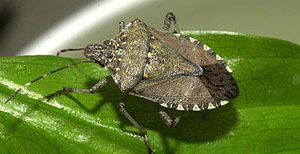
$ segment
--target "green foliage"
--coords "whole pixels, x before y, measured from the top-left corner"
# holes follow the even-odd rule
[[[180,123],[174,128],[167,128],[158,116],[156,103],[135,97],[129,97],[126,108],[148,132],[152,148],[158,153],[272,153],[276,152],[295,153],[300,153],[300,46],[286,41],[258,36],[224,32],[200,32],[195,31],[184,33],[201,41],[213,49],[224,58],[234,72],[234,76],[240,88],[240,95],[229,104],[223,107],[202,112],[187,112],[183,114]],[[6,104],[3,103],[13,92],[29,81],[47,72],[79,60],[50,56],[26,56],[22,57],[6,57],[0,58],[0,113],[0,153],[135,153],[147,153],[143,139],[135,128],[118,110],[117,105],[124,94],[120,91],[111,78],[106,86],[95,94],[64,94],[48,102],[43,97],[63,87],[83,88],[87,89],[104,77],[109,75],[108,71],[95,64],[86,63],[58,72],[43,79],[28,87]],[[180,112],[162,108],[175,118]]]

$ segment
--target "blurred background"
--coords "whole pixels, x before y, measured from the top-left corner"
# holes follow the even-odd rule
[[[86,0],[53,0],[49,1],[33,0],[0,0],[0,56],[39,55],[54,55],[57,51],[67,48],[75,48],[84,47],[88,44],[93,43],[102,43],[105,39],[110,39],[117,35],[118,31],[118,23],[122,20],[127,23],[137,17],[141,19],[149,25],[158,29],[162,28],[165,15],[168,11],[173,12],[176,16],[181,30],[215,30],[239,32],[277,38],[287,40],[300,45],[300,22],[299,18],[300,14],[300,0],[234,0],[191,0],[187,1],[177,0]],[[83,57],[81,53],[70,53],[72,57]]]

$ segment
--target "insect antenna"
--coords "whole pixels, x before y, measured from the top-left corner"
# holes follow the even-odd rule
[[[58,52],[57,52],[56,56],[59,56],[61,53],[71,51],[80,51],[86,49],[84,48],[70,48],[68,49],[64,49]]]
[[[20,88],[5,101],[6,104],[8,102],[23,89],[27,87],[33,83],[39,80],[48,76],[49,75],[62,70],[78,64],[86,62],[94,62],[91,60],[81,60],[83,61],[79,61],[65,66],[54,70],[44,74],[41,76],[27,83],[22,87]]]

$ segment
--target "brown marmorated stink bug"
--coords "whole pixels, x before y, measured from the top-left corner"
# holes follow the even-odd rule
[[[5,101],[7,102],[11,99],[24,88],[45,77],[56,72],[80,63],[89,62],[98,63],[101,67],[105,67],[109,70],[112,77],[122,92],[147,99],[156,102],[165,107],[185,111],[199,111],[209,109],[213,109],[224,105],[237,96],[239,91],[238,87],[232,75],[232,71],[218,54],[204,44],[192,38],[180,34],[174,14],[169,12],[165,17],[163,31],[159,31],[147,25],[139,19],[134,20],[125,26],[123,21],[119,23],[120,29],[118,36],[110,40],[106,40],[103,44],[91,44],[84,48],[63,50],[57,53],[78,50],[84,50],[84,54],[88,59],[71,64],[47,73],[29,82],[19,89],[9,98]],[[105,77],[90,89],[81,89],[65,87],[45,97],[50,99],[62,93],[94,93],[108,82]],[[149,153],[153,152],[150,146],[146,131],[140,125],[125,109],[125,97],[118,105],[121,112],[142,134]],[[167,126],[173,127],[180,121],[180,116],[172,120],[165,111],[159,111],[160,115]],[[169,33],[170,25],[173,20],[175,26],[174,33]]]

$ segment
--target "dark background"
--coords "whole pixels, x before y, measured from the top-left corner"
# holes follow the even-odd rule
[[[59,49],[74,47],[83,47],[90,43],[102,42],[106,39],[113,38],[118,32],[118,21],[123,20],[127,23],[137,17],[156,28],[161,29],[166,12],[171,11],[177,16],[178,22],[181,30],[224,30],[273,37],[290,41],[299,44],[300,36],[300,22],[299,18],[300,12],[300,1],[296,0],[254,0],[250,1],[246,0],[192,0],[188,1],[172,0],[130,0],[126,1],[118,0],[103,1],[81,0],[53,0],[49,1],[33,0],[0,0],[0,56],[11,56],[27,54],[55,54]],[[83,20],[72,30],[64,25],[70,25],[70,21],[75,21],[83,17],[77,14],[85,13],[90,11],[90,7],[96,8],[98,13]],[[70,30],[68,33],[56,38],[61,31]],[[82,26],[96,21],[93,26],[87,27]],[[75,56],[81,56],[81,54],[75,54]],[[51,41],[54,37],[56,42]],[[106,18],[97,18],[102,16]],[[41,39],[44,44],[40,43]]]

